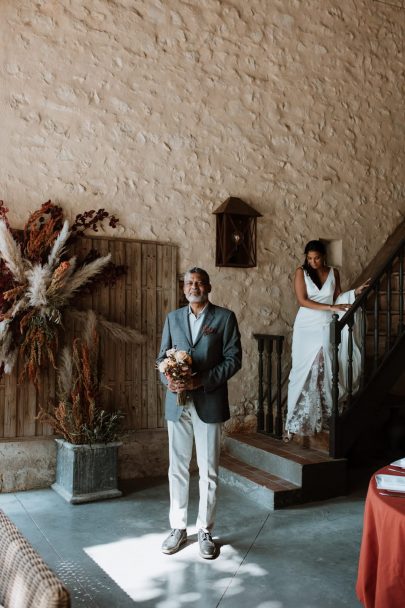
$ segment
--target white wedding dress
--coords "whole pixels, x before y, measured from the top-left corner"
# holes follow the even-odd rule
[[[333,312],[300,307],[294,323],[292,346],[292,366],[289,378],[288,395],[288,407],[286,421],[286,432],[299,435],[312,435],[328,428],[328,421],[332,408],[332,350],[330,342],[330,326]],[[320,290],[304,270],[304,277],[308,298],[321,304],[333,304],[333,296],[335,289],[335,274],[331,266],[327,279]],[[348,341],[347,326],[342,333],[342,339],[339,349],[339,399],[341,404],[347,393]],[[357,318],[353,333],[353,393],[358,389],[361,359],[358,333],[360,326]],[[355,297],[354,290],[340,294],[335,303],[353,303]],[[343,312],[338,315],[343,316]]]

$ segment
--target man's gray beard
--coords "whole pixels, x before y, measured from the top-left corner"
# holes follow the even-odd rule
[[[195,295],[185,296],[188,302],[191,303],[203,303],[208,301],[208,296],[202,294],[202,295],[199,296]]]

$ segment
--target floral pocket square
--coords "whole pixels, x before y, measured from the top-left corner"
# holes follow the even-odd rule
[[[217,333],[217,328],[206,325],[204,325],[202,329],[203,336],[204,335],[208,335]]]

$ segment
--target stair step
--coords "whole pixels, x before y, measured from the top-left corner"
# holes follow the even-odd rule
[[[399,316],[400,314],[399,309],[391,309],[391,315],[394,316]],[[367,316],[370,317],[374,316],[374,310],[373,308],[371,309],[367,309],[366,312]],[[386,316],[388,311],[385,309],[379,309],[379,316],[382,315]]]
[[[303,448],[292,442],[286,443],[263,434],[254,433],[245,435],[237,434],[225,437],[225,453],[222,457],[221,468],[221,479],[258,501],[267,504],[269,508],[279,508],[283,506],[314,500],[321,500],[347,493],[347,459],[331,459],[329,455],[317,450]]]
[[[400,288],[400,275],[399,271],[393,271],[391,275],[391,289],[398,291]],[[380,288],[383,292],[387,289],[387,279],[386,274],[381,280],[380,284]],[[405,272],[404,274],[404,280],[405,278]]]
[[[391,333],[398,333],[403,324],[405,320],[404,314],[401,321],[400,311],[391,309],[390,314]],[[378,315],[378,324],[379,332],[383,334],[386,331],[388,315],[388,311],[380,309]],[[373,332],[377,324],[373,308],[366,311],[367,327],[367,334]]]
[[[405,409],[405,397],[404,395],[389,393],[386,398],[386,403],[388,407],[398,409]]]
[[[269,473],[259,468],[247,464],[228,454],[222,454],[220,462],[220,475],[221,481],[231,486],[262,506],[264,506],[272,510],[294,504],[302,503],[301,487],[275,475]]]
[[[302,471],[304,465],[328,461],[332,460],[328,454],[315,450],[303,448],[293,442],[285,443],[281,441],[263,434],[236,434],[225,437],[224,443],[227,453],[250,465],[258,467],[262,469],[296,484],[301,485],[302,481]]]
[[[397,326],[392,325],[391,327],[390,338],[390,342],[394,342],[401,333],[402,333],[399,328],[397,324]],[[367,344],[368,346],[372,341],[371,337],[372,339],[374,336],[374,328],[372,327],[366,332],[366,336]],[[385,341],[386,335],[387,337],[387,332],[385,328],[380,328],[378,332],[378,334],[381,340]]]
[[[372,357],[374,352],[374,332],[366,333],[366,352],[368,356]],[[382,332],[378,332],[379,340],[379,346],[378,351],[381,356],[386,352],[387,334]],[[389,344],[391,345],[395,343],[399,335],[392,333],[389,340]]]
[[[384,337],[386,336],[386,333],[385,328],[380,328],[378,332],[378,335]],[[368,329],[366,333],[366,336],[369,336],[374,335],[374,329]],[[391,336],[392,338],[392,335]]]

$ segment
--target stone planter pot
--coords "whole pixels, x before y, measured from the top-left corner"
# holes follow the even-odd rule
[[[80,445],[74,445],[62,439],[55,439],[57,446],[56,481],[51,487],[67,501],[73,504],[77,504],[111,498],[120,497],[123,493],[117,489],[117,472],[118,448],[122,443],[114,442],[106,444]]]

